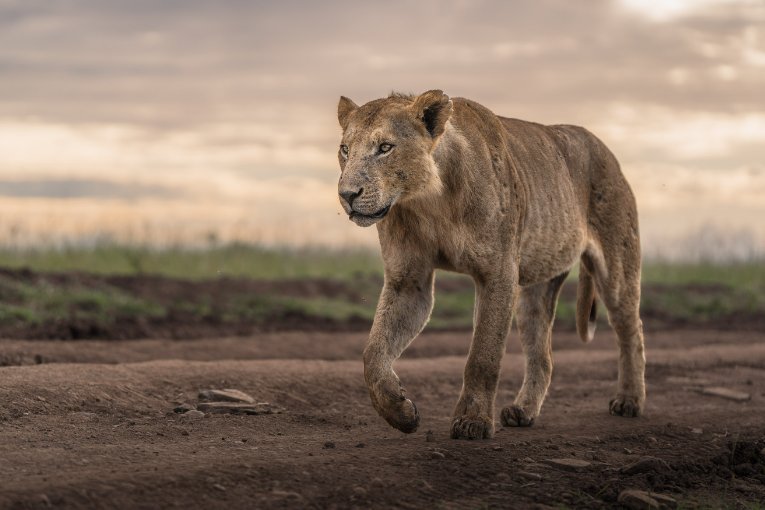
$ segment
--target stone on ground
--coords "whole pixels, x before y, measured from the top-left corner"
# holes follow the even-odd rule
[[[741,402],[749,401],[752,396],[748,393],[742,392],[722,387],[706,387],[701,390],[701,393],[705,395],[716,396],[730,400]]]
[[[251,415],[277,414],[281,413],[285,410],[278,406],[266,402],[258,403],[217,402],[202,402],[196,406],[199,411],[215,414],[228,414]]]
[[[548,459],[544,461],[546,464],[568,471],[581,471],[586,469],[590,467],[591,463],[580,459],[568,458],[556,458],[554,459]]]
[[[636,510],[655,509],[673,509],[677,507],[677,503],[675,499],[667,495],[634,489],[622,490],[618,497],[618,503],[627,508]]]
[[[253,397],[239,390],[233,389],[210,389],[200,391],[198,397],[201,402],[241,402],[251,404],[256,403]]]

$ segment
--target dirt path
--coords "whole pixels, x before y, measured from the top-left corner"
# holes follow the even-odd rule
[[[53,361],[58,363],[0,368],[0,508],[226,507],[230,508],[277,507],[500,507],[530,508],[561,505],[586,508],[613,507],[622,489],[635,488],[668,494],[686,506],[739,506],[765,500],[765,458],[756,452],[765,446],[765,334],[666,332],[650,336],[648,376],[649,405],[645,416],[634,420],[608,416],[607,406],[616,378],[615,350],[608,333],[591,345],[582,347],[571,335],[556,335],[555,373],[550,395],[534,428],[500,429],[493,440],[474,442],[448,440],[449,414],[459,391],[467,341],[466,334],[423,335],[396,368],[423,417],[419,432],[402,435],[377,418],[368,401],[358,358],[364,334],[309,335],[283,334],[231,340],[104,342],[0,342],[0,360],[22,362]],[[198,389],[234,387],[288,409],[284,414],[257,416],[209,415],[194,421],[171,412],[176,403],[196,401]],[[506,356],[498,404],[510,402],[522,379],[522,357]],[[750,401],[738,402],[697,392],[699,387],[720,386],[752,395]],[[666,461],[634,475],[619,469],[647,455]],[[574,472],[548,465],[552,458],[580,459],[590,464]],[[427,430],[433,430],[433,441],[426,441]]]

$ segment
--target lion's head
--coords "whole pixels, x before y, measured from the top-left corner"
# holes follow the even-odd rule
[[[452,101],[441,90],[432,90],[415,97],[394,94],[387,98],[372,101],[359,107],[347,97],[341,97],[338,106],[338,120],[344,132],[338,152],[341,173],[338,188],[341,203],[350,219],[360,226],[370,226],[384,218],[395,204],[440,191],[442,185],[440,176],[432,155],[440,137],[444,132],[453,109]]]

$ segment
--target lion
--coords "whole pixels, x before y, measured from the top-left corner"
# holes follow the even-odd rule
[[[552,377],[551,331],[561,286],[574,265],[580,260],[576,317],[578,335],[587,343],[594,336],[597,296],[603,303],[619,343],[617,393],[608,406],[612,415],[637,417],[645,407],[643,326],[639,315],[641,258],[637,211],[634,196],[613,153],[587,129],[571,125],[544,125],[498,116],[472,100],[450,97],[438,89],[415,96],[394,93],[359,106],[343,95],[338,103],[338,119],[343,132],[338,154],[341,173],[337,187],[341,204],[352,222],[364,228],[376,224],[384,266],[384,283],[363,357],[365,381],[375,410],[392,426],[405,433],[415,432],[421,420],[416,406],[407,396],[392,365],[428,322],[434,302],[434,269],[441,269],[470,275],[475,283],[474,328],[461,391],[453,414],[451,437],[457,439],[488,439],[495,433],[494,408],[502,359],[513,316],[518,327],[525,358],[525,378],[514,402],[500,411],[502,426],[527,427],[538,417]]]

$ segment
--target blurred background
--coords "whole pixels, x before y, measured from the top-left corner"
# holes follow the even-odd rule
[[[100,275],[151,274],[183,279],[248,278],[257,280],[373,277],[363,300],[348,298],[331,313],[368,319],[380,281],[376,230],[356,228],[342,213],[336,197],[338,128],[335,107],[341,93],[360,103],[397,91],[417,93],[433,88],[478,101],[499,114],[546,123],[569,123],[587,126],[615,152],[638,198],[647,281],[755,285],[759,295],[765,238],[765,4],[761,0],[425,1],[362,2],[147,0],[0,0],[0,266],[46,273],[75,270]],[[165,317],[169,306],[111,282],[95,291],[80,279],[69,283],[100,313],[108,300],[107,318],[120,313]],[[19,285],[6,283],[4,321],[37,321],[40,285],[14,273]],[[69,295],[50,305],[60,321],[73,321]],[[465,286],[465,300],[454,314],[469,309],[473,293]],[[745,295],[746,306],[760,312],[761,300]]]

